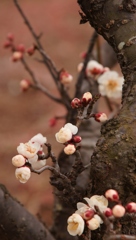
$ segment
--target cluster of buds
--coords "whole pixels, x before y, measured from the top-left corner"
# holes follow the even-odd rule
[[[66,85],[72,82],[73,78],[73,76],[68,73],[68,72],[63,69],[63,71],[62,69],[59,76],[60,82],[64,85]]]
[[[71,107],[75,109],[78,109],[79,110],[89,106],[90,103],[94,104],[96,100],[94,100],[92,94],[89,92],[85,92],[87,93],[84,93],[81,99],[77,98],[74,98],[71,102]],[[92,114],[90,116],[91,119],[92,117],[96,120],[95,121],[103,123],[108,119],[106,114],[102,112],[98,112],[100,113]]]
[[[87,93],[84,93],[81,99],[77,98],[74,98],[71,102],[71,107],[77,109],[84,107],[86,107],[92,100],[92,94],[89,92],[85,92]]]
[[[61,128],[55,135],[57,142],[61,143],[65,145],[64,150],[64,152],[68,155],[69,155],[73,154],[76,150],[76,144],[80,142],[81,142],[81,137],[77,135],[76,135],[78,131],[78,130],[77,126],[74,125],[70,123],[68,123],[64,125],[65,126]]]
[[[26,53],[31,56],[32,55],[33,55],[36,49],[36,46],[34,44],[27,49],[25,48],[24,44],[21,43],[16,46],[15,47],[14,40],[14,35],[11,33],[10,32],[7,36],[6,40],[3,45],[4,48],[10,48],[13,53],[12,54],[12,58],[11,58],[13,62],[16,62],[22,59],[23,58],[23,54]]]
[[[40,160],[37,158],[40,156],[44,156],[43,147],[47,140],[45,136],[44,138],[43,135],[39,133],[32,138],[31,138],[29,142],[25,143],[20,143],[20,144],[17,148],[18,155],[14,156],[12,159],[12,164],[16,167],[15,174],[16,178],[22,183],[26,183],[29,179],[31,175],[31,171],[29,167],[30,163],[32,167],[32,168],[36,170],[37,170],[46,165],[46,159]]]
[[[86,204],[85,204],[81,202],[77,203],[77,209],[75,213],[71,215],[68,219],[68,224],[67,229],[70,235],[74,236],[78,235],[80,236],[84,231],[85,226],[91,230],[95,230],[101,226],[99,225],[103,223],[103,221],[99,215],[99,213],[105,215],[110,221],[110,217],[120,218],[124,216],[126,212],[129,213],[136,213],[136,203],[132,202],[128,203],[125,207],[121,205],[120,201],[119,200],[119,196],[117,191],[113,189],[110,189],[106,191],[105,196],[106,197],[103,196],[95,195],[90,198],[84,198],[84,200],[88,203]],[[109,200],[115,203],[114,207],[112,209],[108,207],[108,200]],[[99,210],[97,213],[96,206]]]

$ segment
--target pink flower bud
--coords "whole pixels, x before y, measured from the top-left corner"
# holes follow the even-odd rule
[[[126,210],[127,212],[132,213],[136,212],[136,203],[135,202],[131,202],[126,205]]]
[[[109,208],[107,208],[104,212],[105,216],[108,217],[112,216],[112,210]]]
[[[60,80],[62,84],[69,84],[73,79],[72,75],[71,75],[67,72],[64,70],[62,72],[61,70],[60,76]]]
[[[9,41],[5,41],[3,45],[4,48],[8,48],[11,47],[11,42]]]
[[[110,189],[105,192],[105,197],[110,200],[113,201],[118,201],[119,200],[119,196],[117,191],[113,189]]]
[[[25,48],[24,44],[19,44],[16,48],[17,51],[24,53],[25,52]]]
[[[90,220],[92,217],[93,219],[93,217],[95,213],[93,209],[90,209],[86,210],[83,214],[83,218],[86,220]]]
[[[72,144],[68,144],[64,149],[65,154],[69,155],[73,154],[76,150],[75,146]]]
[[[14,35],[12,33],[8,33],[7,38],[9,41],[13,41],[14,39]]]
[[[81,58],[85,59],[87,54],[86,52],[82,52],[80,55]]]
[[[121,205],[115,205],[112,210],[113,215],[116,217],[123,217],[125,213],[125,208]]]
[[[55,118],[51,118],[49,121],[49,125],[50,127],[54,127],[56,125],[57,121],[57,119]]]
[[[81,102],[80,99],[76,98],[74,98],[71,102],[71,107],[74,108],[79,108],[81,106]]]
[[[14,51],[16,52],[13,52],[12,59],[13,62],[15,62],[21,59],[23,56],[22,52],[18,51]]]
[[[76,135],[77,136],[74,136],[72,140],[76,143],[77,143],[81,142],[82,138],[81,137]]]
[[[94,114],[94,117],[96,121],[103,123],[108,119],[106,114],[104,113],[96,113],[98,114]]]
[[[96,61],[94,60],[90,60],[87,65],[86,69],[86,73],[88,77],[93,77],[91,76],[97,75],[103,73],[103,71],[104,67]]]
[[[23,91],[29,90],[28,89],[30,86],[30,81],[26,79],[24,79],[20,81],[20,86],[22,90]]]
[[[33,55],[36,49],[36,47],[37,46],[33,45],[26,50],[27,54],[31,56],[32,55]]]

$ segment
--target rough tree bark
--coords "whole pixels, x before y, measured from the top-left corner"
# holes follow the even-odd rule
[[[136,82],[136,58],[135,54],[136,50],[136,37],[135,33],[136,27],[135,28],[136,14],[136,1],[120,0],[78,0],[79,5],[90,23],[97,31],[100,34],[106,39],[113,48],[116,54],[125,78],[125,82],[123,88],[123,93],[122,108],[118,116],[104,124],[101,131],[101,136],[97,144],[97,146],[91,160],[91,172],[90,176],[93,182],[92,194],[103,194],[107,189],[112,188],[117,189],[121,197],[122,202],[126,203],[130,201],[135,201],[136,197],[136,145],[135,141],[136,137]],[[126,218],[124,221],[126,227],[122,227],[123,233],[136,234],[136,229],[133,221],[126,223]],[[97,239],[100,239],[97,233]]]

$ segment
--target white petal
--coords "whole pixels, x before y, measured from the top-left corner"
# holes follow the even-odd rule
[[[37,142],[41,145],[45,144],[47,142],[47,138],[45,137],[40,133],[36,135],[32,138],[31,139],[30,141],[33,142]]]
[[[68,124],[65,124],[64,128],[67,128],[71,130],[72,134],[76,135],[75,134],[79,131],[78,130],[77,126],[74,125],[70,123],[66,123]]]
[[[37,170],[45,166],[46,164],[46,159],[44,160],[40,160],[36,162],[33,162],[32,164],[32,168],[36,170]]]

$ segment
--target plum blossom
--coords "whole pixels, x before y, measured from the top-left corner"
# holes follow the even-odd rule
[[[99,195],[93,195],[90,199],[88,198],[84,198],[88,204],[89,206],[90,207],[94,209],[95,211],[95,206],[97,206],[101,212],[105,212],[103,211],[107,208],[108,204],[108,200],[102,195],[101,196]]]
[[[18,180],[22,183],[26,183],[29,179],[31,175],[31,172],[29,168],[25,166],[23,167],[17,168],[15,171],[15,175]]]
[[[113,71],[108,71],[104,73],[98,78],[97,82],[98,80],[99,86],[99,91],[102,96],[106,96],[110,98],[120,98],[122,94],[122,87],[124,80],[124,78],[119,76],[117,72]]]
[[[75,135],[77,133],[78,129],[76,126],[70,123],[68,123],[63,126],[65,127],[63,127],[55,134],[56,140],[60,143],[64,143],[70,140],[71,140],[73,134]]]
[[[47,142],[47,138],[45,137],[40,133],[38,133],[38,134],[33,137],[32,137],[30,141],[34,143],[36,142],[40,144],[41,145],[45,144]]]
[[[95,218],[96,215],[94,215],[94,217],[86,222],[87,223],[87,226],[90,230],[95,230],[100,227],[100,221],[97,218]],[[98,216],[98,215],[97,216]]]
[[[46,165],[46,159],[42,160],[39,160],[35,162],[32,162],[32,167],[33,169],[38,170]]]
[[[73,79],[73,76],[68,73],[68,72],[64,70],[62,71],[61,71],[60,75],[60,79],[61,83],[65,85],[65,84],[69,84]]]
[[[31,158],[35,156],[39,150],[40,148],[40,144],[37,142],[33,143],[30,141],[26,143],[20,143],[20,144],[17,148],[18,153],[22,155],[27,158]]]
[[[84,229],[84,225],[85,225],[83,218],[78,214],[75,213],[71,215],[68,219],[68,224],[67,229],[70,235],[74,236],[79,235],[79,236],[83,233]]]

